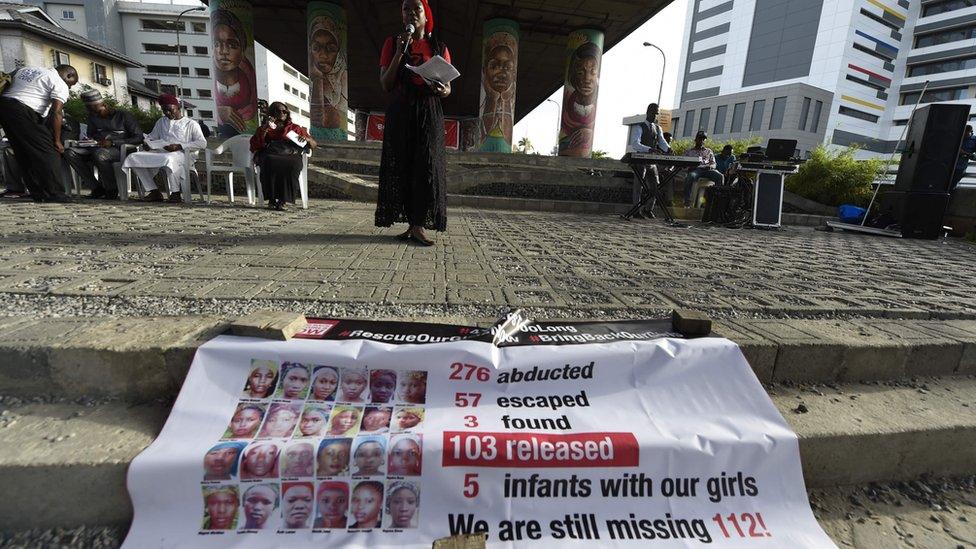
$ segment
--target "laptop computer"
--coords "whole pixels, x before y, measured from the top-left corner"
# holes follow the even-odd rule
[[[792,158],[796,150],[797,140],[777,139],[770,139],[767,144],[766,151],[766,159],[772,161],[787,161]]]

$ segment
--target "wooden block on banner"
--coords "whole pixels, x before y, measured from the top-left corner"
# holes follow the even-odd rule
[[[674,309],[672,312],[672,324],[673,330],[687,337],[702,337],[710,334],[712,327],[712,321],[704,314],[686,309]]]
[[[474,534],[464,534],[451,537],[443,538],[434,541],[433,545],[433,549],[482,549],[486,547],[487,534],[481,533],[476,533]]]
[[[258,311],[235,320],[231,325],[230,330],[233,335],[245,337],[253,337],[277,340],[288,340],[307,327],[307,321],[304,316],[296,313],[273,311]]]

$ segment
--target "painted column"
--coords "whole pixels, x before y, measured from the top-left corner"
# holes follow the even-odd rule
[[[483,58],[479,134],[479,150],[486,152],[501,152],[512,153],[512,148],[518,59],[519,25],[515,21],[500,18],[488,20],[484,26]]]
[[[311,134],[315,139],[345,141],[348,136],[348,96],[347,29],[346,13],[343,8],[330,2],[314,1],[309,3],[307,20],[310,88]]]
[[[582,29],[572,32],[569,36],[567,52],[568,56],[564,89],[563,108],[559,138],[559,156],[589,157],[592,151],[594,130],[596,118],[599,81],[604,41],[604,32],[591,29]]]
[[[253,31],[253,9],[250,0],[211,0],[210,5],[212,52],[214,63],[214,94],[219,135],[224,138],[240,134],[253,134],[259,125],[258,98],[255,65],[255,45]]]

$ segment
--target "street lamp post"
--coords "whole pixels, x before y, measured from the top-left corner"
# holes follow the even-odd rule
[[[644,42],[643,45],[646,47],[652,47],[661,53],[663,61],[662,73],[660,81],[659,92],[658,96],[657,101],[658,106],[660,107],[663,89],[663,82],[665,77],[666,67],[666,56],[663,51],[655,45],[648,42]]]
[[[183,92],[182,56],[180,36],[180,28],[181,18],[187,13],[195,11],[203,11],[207,8],[200,6],[196,7],[190,8],[181,12],[176,19],[176,37],[177,45],[178,67],[178,85],[179,87],[177,97],[182,98]]]
[[[556,101],[550,98],[545,101],[550,102],[557,106],[557,111],[556,140],[556,144],[557,156],[558,154],[558,144],[559,134],[561,123],[561,117],[562,109],[560,104]]]

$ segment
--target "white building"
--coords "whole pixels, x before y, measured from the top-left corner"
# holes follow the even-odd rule
[[[976,4],[973,0],[749,0],[690,0],[682,56],[674,119],[675,137],[689,138],[702,128],[718,139],[738,138],[754,135],[797,139],[800,152],[807,152],[820,143],[861,145],[864,155],[887,155],[896,147],[918,95],[927,79],[931,82],[922,102],[949,102],[976,105]]]
[[[309,86],[310,82],[308,78],[286,63],[278,56],[258,43],[256,49],[256,66],[258,96],[271,102],[280,101],[286,104],[291,112],[292,121],[308,129],[310,122]]]
[[[181,12],[202,5],[191,3],[169,3],[105,0],[65,0],[53,1],[35,0],[31,3],[41,5],[59,24],[96,42],[110,44],[146,67],[129,70],[128,78],[164,93],[175,93],[196,106],[188,110],[188,115],[203,122],[212,128],[216,128],[210,24],[208,11],[190,11],[180,16]],[[309,80],[262,45],[257,43],[255,50],[255,69],[257,77],[258,97],[270,101],[282,101],[289,106],[294,121],[307,128],[309,124]],[[182,66],[182,87],[179,77]]]
[[[59,20],[51,17],[37,6],[11,3],[0,3],[0,69],[10,73],[23,66],[54,67],[60,64],[69,64],[75,67],[79,76],[80,89],[94,89],[123,101],[129,101],[127,71],[139,67],[138,61],[112,48],[62,27]]]

